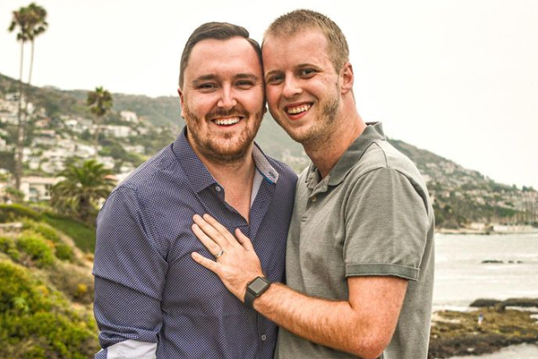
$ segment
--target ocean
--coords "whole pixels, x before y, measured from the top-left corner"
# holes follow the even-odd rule
[[[436,235],[436,266],[434,296],[434,310],[446,309],[457,310],[469,310],[469,304],[477,298],[488,298],[502,300],[515,297],[525,297],[538,298],[538,233],[495,235]],[[497,353],[472,357],[476,359],[501,359],[538,358],[538,345],[523,345],[509,347]],[[499,261],[503,263],[484,263],[484,261]],[[467,359],[471,357],[457,357],[452,359]]]
[[[505,299],[513,297],[527,297],[538,298],[538,233],[507,235],[447,235],[437,234],[435,239],[436,255],[434,298],[434,310],[443,309],[465,310],[472,301],[479,298]],[[483,261],[502,261],[502,263],[483,263]]]

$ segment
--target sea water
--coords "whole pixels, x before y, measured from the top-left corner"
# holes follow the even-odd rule
[[[457,310],[470,310],[469,304],[477,298],[488,298],[502,300],[517,297],[538,298],[538,233],[527,233],[525,234],[490,235],[436,235],[436,266],[434,296],[434,310],[446,309]],[[538,358],[538,345],[525,344],[506,348],[496,353],[479,356],[469,356],[455,357],[452,359],[523,359]],[[484,261],[500,261],[503,263],[484,263]]]
[[[525,297],[538,298],[538,232],[524,234],[496,235],[447,235],[437,234],[435,238],[435,250],[436,256],[434,296],[434,310],[445,309],[465,310],[472,301],[479,298],[488,298],[502,300],[515,297]],[[503,263],[484,263],[484,261],[500,261]]]

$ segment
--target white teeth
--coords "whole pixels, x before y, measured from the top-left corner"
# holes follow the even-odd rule
[[[287,110],[288,113],[291,114],[296,114],[304,112],[308,110],[311,106],[306,104],[305,105],[289,108]]]
[[[240,117],[233,117],[235,118],[220,119],[216,119],[215,122],[218,125],[230,125],[238,123],[240,119],[238,118]]]

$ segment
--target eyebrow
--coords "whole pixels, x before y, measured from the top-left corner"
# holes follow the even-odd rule
[[[268,71],[264,76],[264,78],[266,78],[274,74],[280,73],[283,71],[275,70],[270,70],[272,71]]]
[[[202,82],[211,80],[215,80],[219,78],[220,77],[215,74],[206,74],[208,75],[204,75],[200,76],[192,81],[193,84],[196,85]],[[241,79],[249,79],[255,82],[259,80],[259,77],[253,74],[249,73],[239,73],[233,77],[234,80]]]

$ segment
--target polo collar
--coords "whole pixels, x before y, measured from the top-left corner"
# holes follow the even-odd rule
[[[175,156],[196,193],[198,193],[205,189],[218,183],[211,174],[193,150],[186,137],[187,131],[186,125],[172,145],[172,150]],[[256,143],[253,145],[253,157],[256,168],[267,182],[271,184],[276,184],[279,178],[279,174],[270,163]]]
[[[313,163],[310,164],[306,178],[307,183],[309,188],[313,189],[319,185],[321,185],[320,191],[326,191],[328,186],[335,186],[341,183],[354,166],[359,162],[364,153],[373,142],[386,140],[383,130],[381,122],[375,122],[373,123],[366,123],[367,126],[360,136],[354,141],[340,158],[334,167],[330,172],[326,178],[319,182],[320,178],[319,172]]]

